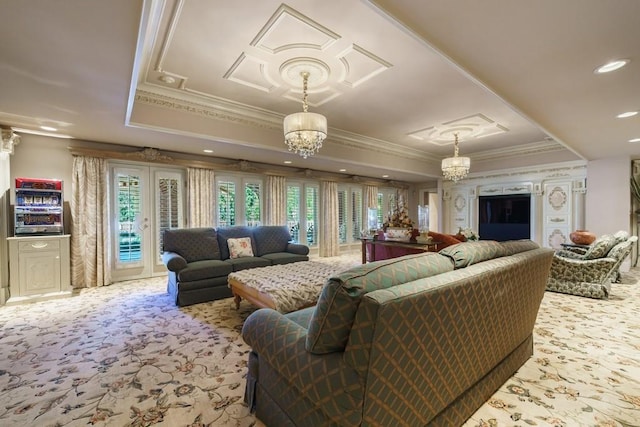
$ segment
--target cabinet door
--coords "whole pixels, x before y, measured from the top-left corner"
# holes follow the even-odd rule
[[[59,250],[46,250],[42,251],[27,253],[21,253],[19,258],[20,282],[20,295],[24,296],[54,292],[59,292],[61,288],[61,263]]]
[[[546,183],[544,186],[544,198],[543,211],[544,221],[543,232],[544,234],[543,245],[556,249],[561,249],[561,244],[569,241],[569,237],[571,222],[571,183],[567,182],[557,182],[555,183]]]
[[[452,192],[451,197],[450,224],[450,228],[444,232],[455,233],[461,228],[471,227],[469,211],[469,199],[466,192]]]

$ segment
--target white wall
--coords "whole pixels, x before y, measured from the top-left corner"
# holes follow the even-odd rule
[[[11,175],[10,177],[12,184],[17,177],[22,177],[52,179],[62,179],[65,199],[68,203],[71,192],[73,157],[68,150],[69,140],[33,135],[25,134],[21,136],[21,143],[14,148],[15,152],[11,160]],[[11,204],[15,204],[15,194],[11,194]]]
[[[9,199],[11,190],[10,171],[10,164],[11,156],[7,153],[0,153],[0,244],[0,306],[4,304],[9,297],[8,293],[9,283],[8,272],[9,268],[8,251],[8,245],[6,237],[8,237],[9,211]]]
[[[613,233],[619,230],[625,230],[631,232],[631,197],[630,193],[631,161],[630,157],[617,157],[591,161],[587,165],[587,190],[585,203],[586,211],[585,224],[587,229],[598,235]]]

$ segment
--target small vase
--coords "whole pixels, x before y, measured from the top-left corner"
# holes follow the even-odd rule
[[[586,230],[577,230],[569,234],[570,239],[574,244],[581,245],[590,245],[596,238],[595,234]]]

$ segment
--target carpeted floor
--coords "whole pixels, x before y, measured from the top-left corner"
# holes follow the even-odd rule
[[[7,426],[245,426],[260,425],[242,404],[248,349],[239,335],[243,321],[254,309],[244,301],[237,312],[231,298],[178,309],[165,292],[165,277],[125,282],[98,289],[88,289],[71,298],[16,306],[0,307],[0,426]],[[614,284],[610,300],[603,301],[546,292],[535,329],[535,354],[464,426],[640,426],[640,284],[640,269],[624,275],[623,284]]]

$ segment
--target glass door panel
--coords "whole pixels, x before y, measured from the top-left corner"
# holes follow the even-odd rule
[[[166,270],[161,260],[162,246],[162,236],[165,229],[184,227],[183,176],[182,170],[163,169],[139,165],[115,164],[111,166],[112,184],[112,219],[113,223],[112,248],[112,277],[114,281],[135,279],[150,277],[155,274],[165,274]]]

